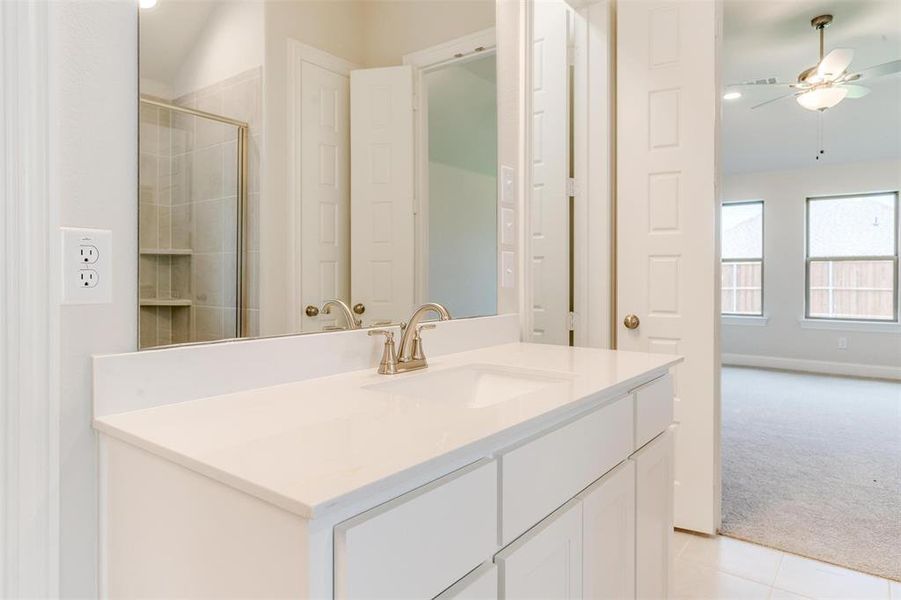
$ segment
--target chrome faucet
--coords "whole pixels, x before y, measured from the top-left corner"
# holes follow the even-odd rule
[[[396,353],[394,341],[394,332],[387,330],[377,329],[369,331],[368,335],[384,335],[386,339],[383,354],[378,371],[381,374],[393,374],[426,368],[428,364],[423,351],[421,336],[422,330],[436,328],[435,324],[429,323],[421,323],[423,317],[430,312],[435,312],[441,321],[450,320],[451,316],[445,307],[437,303],[426,303],[416,309],[408,322],[400,325],[402,336],[400,342],[400,352]]]
[[[362,321],[355,318],[350,308],[346,303],[339,299],[329,299],[322,306],[321,312],[324,314],[330,314],[332,306],[337,307],[339,311],[344,317],[348,329],[359,329],[361,325]]]

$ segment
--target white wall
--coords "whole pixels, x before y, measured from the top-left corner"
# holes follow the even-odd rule
[[[263,3],[254,1],[230,1],[217,4],[191,51],[185,58],[175,78],[171,83],[173,98],[210,86],[263,64],[264,45],[263,40]]]
[[[59,214],[60,225],[112,230],[112,304],[61,306],[58,335],[59,342],[60,438],[59,524],[60,530],[60,588],[62,597],[96,598],[98,533],[96,437],[92,427],[92,384],[91,355],[98,353],[123,352],[136,350],[137,314],[137,61],[137,3],[113,1],[89,2],[59,2],[50,4],[50,81],[51,202]]]
[[[793,170],[740,174],[723,177],[722,200],[726,201],[764,199],[764,312],[769,319],[765,326],[748,326],[724,324],[722,328],[722,350],[728,362],[736,362],[727,355],[749,355],[783,359],[893,367],[901,373],[901,326],[879,325],[869,330],[811,329],[803,327],[800,321],[804,314],[805,280],[805,198],[812,196],[898,190],[901,186],[901,161],[896,160]],[[838,349],[838,337],[847,338],[847,349]],[[883,370],[871,370],[859,374],[889,374]],[[785,366],[791,366],[791,362],[781,362]]]
[[[454,317],[495,314],[497,307],[497,127],[495,59],[493,55],[458,64],[451,65],[426,73],[423,78],[423,93],[427,95],[428,125],[428,288],[427,298],[443,303]]]

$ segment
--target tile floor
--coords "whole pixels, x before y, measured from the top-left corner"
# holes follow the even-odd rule
[[[763,600],[822,599],[861,600],[866,599],[901,600],[901,583],[873,576],[723,536],[709,537],[676,531],[674,538],[674,550],[675,560],[672,597],[682,599],[746,599]]]

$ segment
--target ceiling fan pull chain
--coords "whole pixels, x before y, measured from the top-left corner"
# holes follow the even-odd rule
[[[819,112],[817,116],[817,152],[815,158],[816,160],[820,160],[820,156],[825,154],[824,145],[824,126],[823,119],[824,115],[823,112]]]

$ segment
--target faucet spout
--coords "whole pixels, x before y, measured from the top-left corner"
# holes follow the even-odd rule
[[[362,323],[355,318],[350,308],[346,303],[339,299],[330,299],[323,304],[321,311],[324,314],[330,314],[332,306],[336,307],[343,316],[347,324],[347,329],[359,329]]]
[[[406,325],[403,329],[403,334],[400,343],[400,353],[398,360],[402,362],[407,361],[411,361],[413,357],[413,343],[416,336],[419,325],[425,315],[431,312],[436,313],[441,321],[451,320],[451,317],[448,311],[443,305],[434,302],[430,302],[422,305],[416,309]]]

